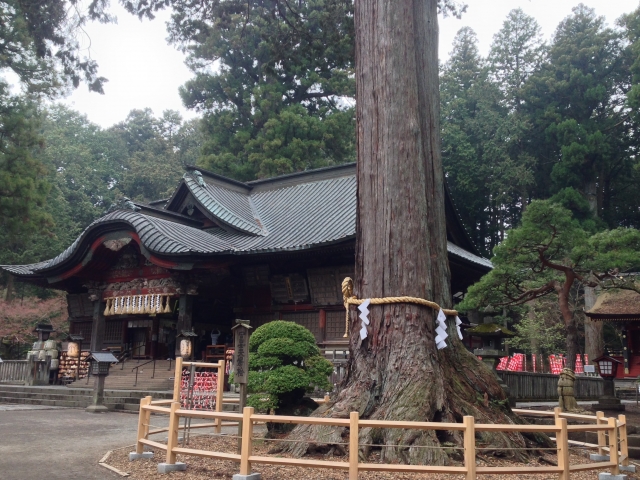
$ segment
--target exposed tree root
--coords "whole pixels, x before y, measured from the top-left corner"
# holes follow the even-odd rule
[[[424,325],[433,320],[431,311],[414,305],[385,306],[384,320],[379,330],[363,342],[359,340],[352,353],[347,375],[334,402],[322,406],[313,413],[315,417],[348,418],[351,411],[358,411],[362,419],[461,423],[466,415],[474,416],[476,423],[501,424],[521,424],[526,422],[511,411],[505,394],[493,373],[480,361],[466,350],[458,339],[453,319],[449,319],[448,347],[439,351],[435,349],[433,334]],[[360,455],[364,460],[374,450],[379,450],[381,462],[392,463],[444,465],[460,455],[464,432],[441,430],[432,431],[371,428],[364,428],[359,431]],[[498,431],[494,432],[476,432],[476,443],[481,453],[498,455],[523,460],[528,457],[528,452],[522,449],[538,445],[550,446],[547,436]],[[313,450],[348,443],[348,429],[324,426],[300,425],[288,436],[288,440],[298,440],[284,444],[282,450],[300,457]]]

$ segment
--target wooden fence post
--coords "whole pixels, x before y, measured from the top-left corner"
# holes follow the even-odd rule
[[[606,454],[604,448],[606,445],[606,434],[604,430],[598,430],[597,434],[598,442],[598,455],[602,456]],[[596,411],[596,425],[601,426],[607,424],[606,420],[604,416],[604,412],[600,411]]]
[[[173,402],[180,402],[180,391],[182,375],[183,359],[182,357],[177,357],[175,360],[174,388],[173,397]]]
[[[620,470],[619,467],[618,437],[617,432],[617,419],[612,417],[608,419],[608,426],[610,427],[609,434],[609,449],[610,461],[612,465],[612,475],[619,475]]]
[[[140,407],[139,414],[137,435],[136,452],[138,454],[142,454],[144,450],[144,446],[139,440],[147,438],[149,429],[148,424],[149,424],[150,412],[143,408],[151,403],[152,396],[148,396],[140,399]]]
[[[623,466],[629,466],[628,440],[627,435],[626,415],[618,415],[619,440],[621,457],[620,464]]]
[[[180,402],[172,402],[171,407],[169,423],[166,457],[165,463],[172,465],[176,463],[176,454],[172,450],[177,447],[178,443],[179,417],[176,412],[180,407]]]
[[[251,475],[251,463],[248,458],[252,455],[252,450],[253,422],[252,417],[254,413],[254,407],[244,407],[243,412],[242,439],[240,467],[240,475]]]
[[[464,459],[466,471],[466,480],[476,480],[476,461],[475,438],[475,420],[473,416],[464,416],[463,423],[465,427],[464,436]]]
[[[225,360],[218,360],[217,386],[216,401],[216,405],[215,412],[222,412],[223,404],[224,381],[225,377]],[[216,418],[216,424],[215,431],[217,434],[221,433],[222,421],[220,418]]]
[[[359,413],[356,411],[350,413],[350,423],[349,446],[349,480],[357,480],[358,476],[359,450]]]
[[[560,413],[561,415],[562,411],[560,407],[554,407],[554,418],[556,422],[560,417]]]
[[[568,440],[567,419],[563,418],[556,418],[555,425],[561,430],[556,434],[557,454],[557,461],[558,467],[562,468],[562,472],[559,473],[559,480],[569,480],[570,476],[569,449]]]

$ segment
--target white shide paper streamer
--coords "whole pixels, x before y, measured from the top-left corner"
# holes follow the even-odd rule
[[[446,320],[446,316],[440,308],[437,318],[438,326],[435,331],[436,331],[437,335],[435,339],[437,349],[445,348],[448,344],[444,341],[448,336],[447,331]]]
[[[464,339],[461,331],[460,326],[462,323],[462,322],[457,315],[456,318],[456,326],[458,335],[460,340]]]
[[[363,341],[368,335],[366,325],[369,325],[370,322],[368,318],[369,311],[368,306],[370,303],[370,299],[367,299],[362,302],[362,304],[358,306],[358,310],[361,312],[359,316],[362,321],[362,325],[360,331],[360,336]]]

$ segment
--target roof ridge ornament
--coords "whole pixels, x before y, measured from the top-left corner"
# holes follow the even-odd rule
[[[198,170],[193,170],[192,174],[193,174],[199,186],[204,188],[206,185],[203,178],[202,173]]]
[[[113,203],[112,203],[107,212],[110,213],[116,210],[130,210],[136,212],[142,210],[136,204],[127,197],[122,197]]]

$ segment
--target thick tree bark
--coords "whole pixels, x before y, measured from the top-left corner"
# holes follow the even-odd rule
[[[444,307],[451,305],[450,276],[447,259],[443,177],[440,152],[436,0],[355,0],[357,113],[358,205],[355,294],[360,298],[395,296],[413,296],[435,301]],[[518,420],[510,411],[504,393],[492,372],[466,350],[457,337],[454,318],[449,318],[448,348],[438,351],[434,340],[437,311],[412,304],[370,305],[368,338],[360,340],[361,322],[354,307],[350,313],[350,364],[341,391],[333,403],[318,410],[314,415],[347,418],[350,411],[358,411],[361,417],[373,419],[460,422],[464,415],[475,415],[477,423],[513,422]],[[461,443],[461,437],[455,432],[362,429],[360,441],[363,456],[375,445],[380,445],[384,461],[409,463],[443,463],[447,461],[445,450],[437,448],[443,440]],[[298,439],[301,443],[288,443],[287,450],[299,454],[306,453],[309,444],[337,444],[342,442],[340,431],[302,425],[288,439]],[[497,447],[524,446],[524,438],[517,434],[498,432],[493,434],[482,434],[484,440]]]

